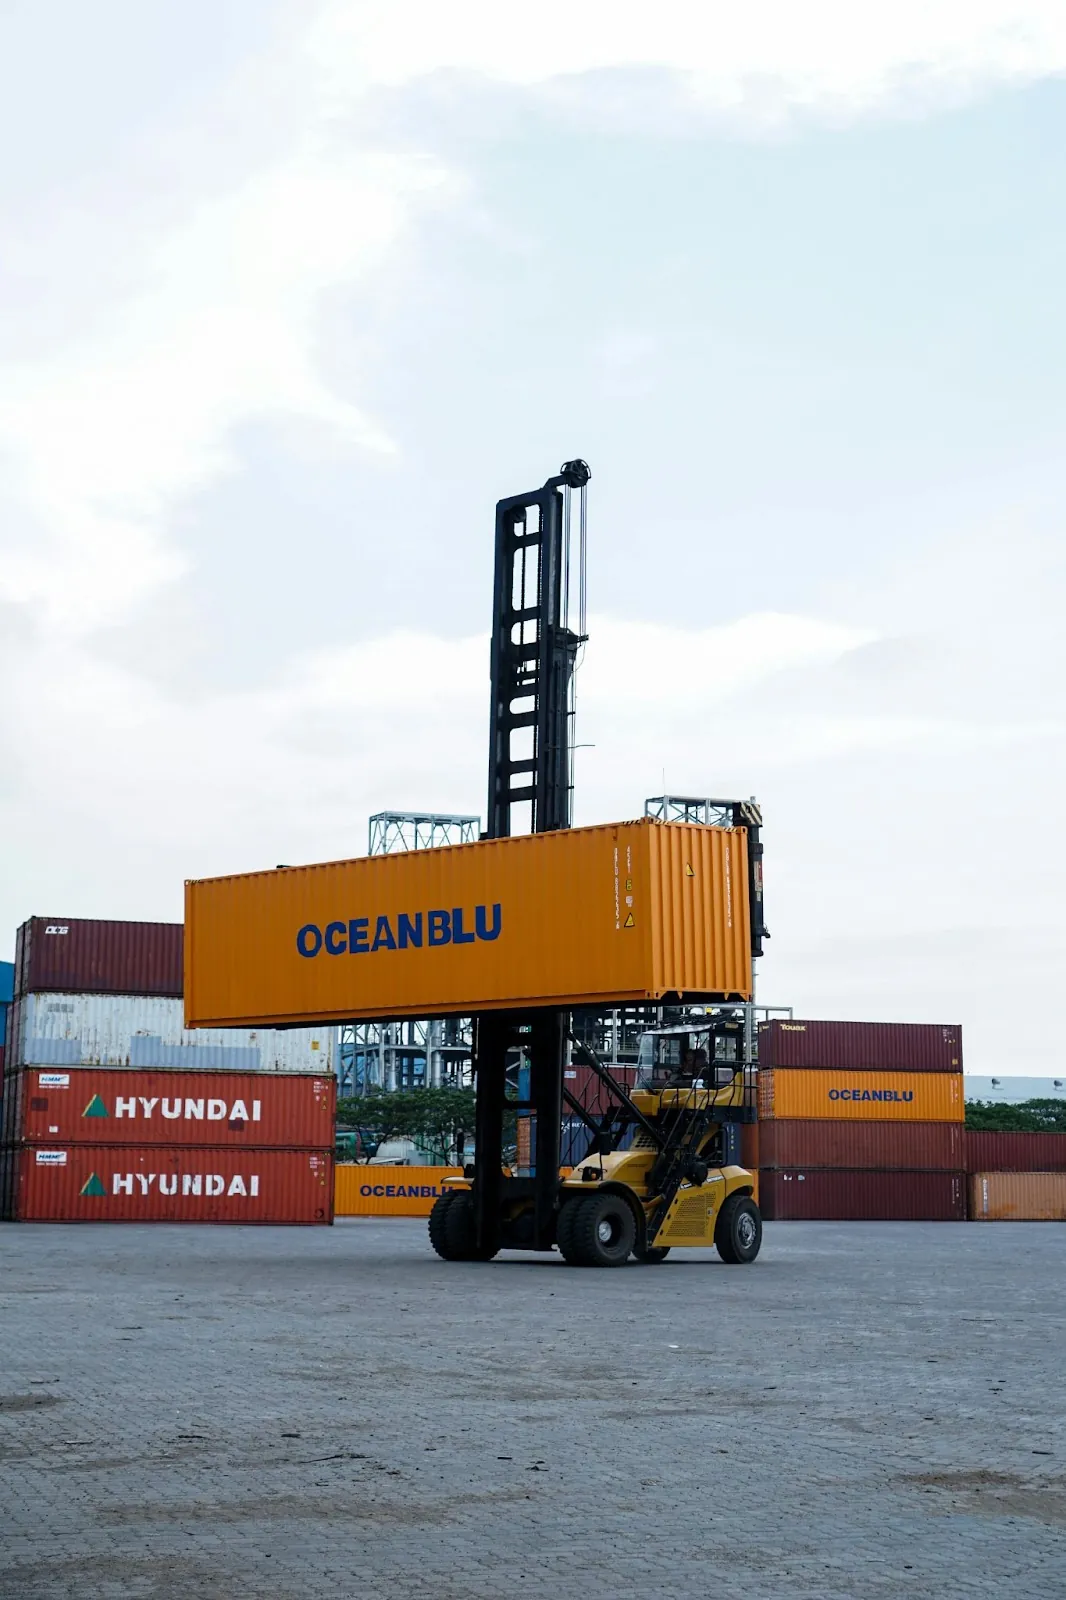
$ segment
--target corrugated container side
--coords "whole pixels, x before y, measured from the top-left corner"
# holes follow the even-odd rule
[[[962,1173],[857,1171],[815,1169],[787,1171],[763,1168],[760,1172],[760,1206],[766,1221],[810,1220],[961,1221],[965,1218],[965,1178]]]
[[[704,993],[720,985],[723,971],[733,974],[733,987],[748,989],[751,962],[747,862],[747,835],[745,831],[675,824],[646,830],[649,849],[648,880],[653,934],[654,988],[659,992]]]
[[[1066,1133],[1052,1132],[1004,1132],[967,1129],[965,1133],[966,1170],[970,1172],[1045,1172],[1066,1170]]]
[[[0,1005],[7,1005],[14,998],[14,963],[0,960]]]
[[[835,1068],[949,1073],[962,1071],[962,1031],[960,1025],[949,1025],[772,1019],[759,1025],[758,1048],[761,1067],[815,1068]]]
[[[144,1070],[332,1073],[335,1068],[337,1029],[332,1024],[292,1029],[185,1029],[182,1001],[165,997],[47,993],[24,995],[18,1004],[17,1065],[57,1068],[99,1066]]]
[[[377,1216],[428,1216],[441,1191],[442,1180],[449,1176],[461,1176],[461,1169],[456,1167],[423,1167],[344,1165],[336,1167],[336,1216],[372,1215]]]
[[[588,1111],[601,1114],[618,1101],[610,1094],[591,1067],[583,1066],[569,1066],[564,1069],[563,1087]],[[621,1066],[608,1068],[624,1090],[630,1091],[634,1088],[637,1072],[636,1067]],[[564,1105],[564,1115],[569,1114]]]
[[[20,995],[45,991],[181,996],[183,989],[183,924],[34,917],[20,927],[16,949],[16,992]]]
[[[659,998],[665,991],[746,998],[751,992],[751,958],[738,962],[737,949],[747,949],[746,832],[642,821],[567,830],[186,884],[186,1017],[191,1026],[257,1025],[311,1018],[338,1020],[438,1015],[537,1005],[600,1005]],[[729,886],[714,876],[715,861],[729,859]],[[674,921],[662,913],[666,902],[679,907]]]
[[[44,1144],[109,1144],[307,1149],[330,1149],[335,1139],[336,1078],[331,1075],[150,1072],[89,1068],[65,1070],[28,1069],[8,1079],[3,1110],[4,1141]]]
[[[871,1120],[924,1122],[965,1120],[962,1074],[867,1072],[820,1069],[760,1069],[758,1077],[759,1119]]]
[[[1066,1221],[1066,1171],[1050,1172],[991,1172],[971,1174],[969,1180],[969,1214],[972,1221]]]
[[[761,1165],[761,1128],[759,1123],[741,1124],[741,1144],[740,1165],[752,1171],[757,1171]]]
[[[767,1168],[888,1169],[962,1171],[965,1164],[964,1128],[960,1122],[858,1121],[796,1119],[788,1120],[775,1119],[761,1123],[759,1137],[760,1166]]]
[[[16,1146],[0,1152],[0,1185],[8,1221],[191,1222],[242,1224],[329,1224],[334,1217],[333,1151],[189,1149],[60,1145],[48,1147]]]

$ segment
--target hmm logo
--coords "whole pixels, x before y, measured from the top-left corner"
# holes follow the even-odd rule
[[[494,941],[499,938],[502,927],[502,906],[497,902],[491,907],[477,904],[472,914],[460,907],[408,914],[368,916],[329,922],[322,928],[315,924],[304,925],[296,934],[296,947],[301,957],[314,958],[323,951],[330,956],[403,950],[415,948],[473,944],[477,941]]]
[[[840,1089],[830,1088],[828,1098],[832,1101],[868,1101],[905,1103],[912,1102],[914,1098],[914,1090],[874,1089]]]

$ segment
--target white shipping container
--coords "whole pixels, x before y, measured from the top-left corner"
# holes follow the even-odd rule
[[[5,1065],[60,1068],[87,1066],[148,1069],[332,1074],[336,1070],[337,1030],[335,1025],[286,1029],[185,1029],[182,998],[83,994],[43,993],[26,995],[17,1004],[15,1054]]]

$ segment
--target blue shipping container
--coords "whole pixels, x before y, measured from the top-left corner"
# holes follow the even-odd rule
[[[0,961],[0,1004],[7,1004],[13,999],[14,979],[14,962]]]

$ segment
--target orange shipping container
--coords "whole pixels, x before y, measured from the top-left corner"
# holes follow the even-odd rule
[[[1066,1221],[1066,1172],[990,1172],[971,1174],[969,1182],[970,1220],[1057,1221]]]
[[[186,883],[185,1012],[187,1026],[428,1016],[547,1005],[610,1004],[665,996],[750,998],[751,969],[746,831],[645,820]]]
[[[357,1165],[337,1165],[335,1184],[335,1215],[340,1216],[366,1215],[387,1216],[427,1216],[440,1193],[442,1178],[462,1175],[458,1167],[420,1167]]]
[[[826,1069],[775,1069],[760,1071],[758,1081],[759,1116],[763,1119],[902,1120],[919,1122],[964,1121],[963,1075],[938,1073],[850,1072]]]

